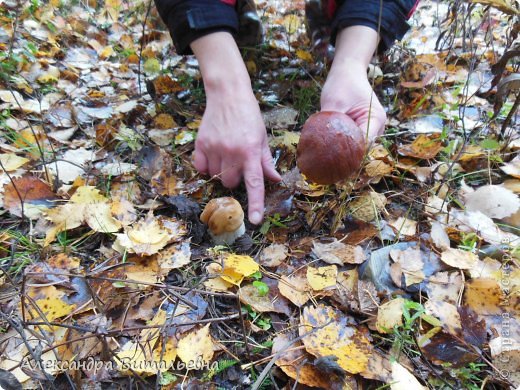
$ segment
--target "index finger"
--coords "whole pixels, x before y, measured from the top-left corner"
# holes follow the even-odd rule
[[[248,215],[249,221],[253,224],[259,224],[263,221],[264,203],[264,197],[265,193],[263,171],[260,158],[248,160],[244,166],[243,174],[248,196]]]

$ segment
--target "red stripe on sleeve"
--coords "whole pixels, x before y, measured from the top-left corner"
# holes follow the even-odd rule
[[[229,5],[234,6],[235,6],[236,2],[236,0],[219,0],[222,2]]]
[[[410,11],[407,16],[407,19],[409,19],[415,11],[418,5],[420,0],[417,0],[414,5]]]

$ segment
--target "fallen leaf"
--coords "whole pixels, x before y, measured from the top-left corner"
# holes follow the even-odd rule
[[[276,336],[273,341],[272,352],[273,355],[283,351],[279,358],[274,362],[286,375],[304,385],[322,388],[330,388],[330,383],[327,376],[322,373],[310,362],[311,356],[302,347],[302,343],[299,341],[292,343],[290,342],[295,338],[283,333]]]
[[[372,177],[385,176],[389,174],[393,171],[393,167],[380,160],[373,160],[368,163],[364,168],[366,173],[369,177]]]
[[[0,173],[4,168],[6,172],[10,172],[14,171],[22,166],[27,162],[30,161],[29,159],[22,157],[15,155],[17,154],[11,153],[13,154],[0,154],[0,160],[1,164],[0,169]]]
[[[391,269],[398,269],[400,273],[404,274],[406,287],[421,282],[425,279],[424,268],[424,263],[422,259],[421,252],[417,246],[403,250],[395,249],[390,250],[390,255],[395,264],[391,265]],[[396,285],[400,286],[400,275],[397,280],[393,279]]]
[[[402,298],[396,298],[379,306],[377,314],[376,325],[378,332],[383,333],[392,333],[395,326],[399,326],[403,324],[403,316],[404,304],[405,300]]]
[[[501,336],[493,339],[489,342],[489,346],[493,363],[497,370],[509,380],[513,383],[514,386],[520,386],[520,342],[512,338]]]
[[[454,248],[447,248],[442,252],[441,256],[441,260],[445,263],[455,268],[462,269],[469,269],[473,268],[478,261],[478,256],[472,252]]]
[[[269,296],[260,294],[258,288],[251,284],[240,287],[239,292],[239,296],[242,303],[249,305],[256,311],[261,313],[266,312],[272,312],[276,311],[274,306]]]
[[[253,274],[259,270],[259,264],[254,261],[254,259],[249,256],[245,255],[228,254],[224,260],[224,266],[221,277],[226,281],[235,285],[239,286],[244,278]]]
[[[336,280],[338,271],[335,265],[330,266],[321,267],[317,268],[311,267],[307,267],[307,279],[312,289],[316,291],[320,291],[328,288],[336,286]]]
[[[313,246],[312,253],[319,259],[329,264],[335,264],[339,265],[350,264],[361,264],[367,259],[362,247],[345,244],[339,241],[335,240],[331,242],[323,244],[317,241],[313,241]]]
[[[499,168],[505,173],[516,178],[520,179],[520,156],[518,156],[511,160],[510,162],[506,163]]]
[[[394,360],[391,364],[391,381],[389,382],[391,390],[424,390],[428,388],[422,386],[418,380],[407,369]]]
[[[431,224],[432,226],[430,235],[433,243],[438,249],[444,250],[450,248],[450,239],[443,226],[440,222],[434,221]]]
[[[443,328],[447,330],[452,336],[457,336],[461,333],[462,329],[461,318],[457,310],[456,306],[450,303],[441,301],[437,301],[430,299],[424,305],[426,314],[433,316],[439,319],[441,323]]]
[[[389,223],[389,224],[399,235],[408,236],[410,237],[415,236],[417,228],[417,222],[407,218],[403,217],[399,217],[399,218]]]
[[[376,219],[384,208],[387,202],[386,197],[382,194],[374,192],[369,192],[351,201],[348,205],[348,209],[352,216],[355,218],[365,222],[370,222]]]
[[[259,262],[262,266],[267,267],[277,267],[287,258],[288,254],[288,247],[283,244],[271,244],[262,250],[259,258]]]
[[[500,287],[499,283],[495,279],[480,278],[467,281],[465,285],[464,296],[464,304],[478,314],[483,315],[497,315],[502,313],[505,300],[504,294]]]
[[[410,144],[402,145],[398,148],[398,152],[402,155],[422,159],[432,159],[440,152],[442,148],[442,144],[440,140],[436,138],[432,138],[426,135],[421,134]]]
[[[159,252],[158,258],[158,262],[160,267],[163,271],[162,272],[166,274],[171,270],[183,267],[191,263],[191,251],[189,239],[176,245],[172,245]]]
[[[179,340],[177,347],[177,354],[182,361],[187,364],[202,360],[203,363],[209,364],[213,358],[214,352],[214,343],[209,331],[210,324],[202,327],[195,331],[189,333]]]
[[[354,374],[364,371],[367,367],[369,358],[371,354],[371,345],[367,338],[359,331],[355,328],[349,325],[348,318],[342,313],[336,310],[331,307],[320,304],[316,307],[305,307],[300,318],[300,326],[299,330],[300,336],[303,336],[303,343],[307,351],[317,357],[334,356],[338,357],[337,364],[347,372]]]
[[[460,272],[453,272],[449,273],[444,271],[435,274],[430,277],[426,286],[426,290],[430,299],[441,301],[445,301],[454,304],[457,302],[463,285],[462,277]]]
[[[278,287],[281,295],[290,300],[294,304],[299,307],[303,306],[310,298],[312,289],[310,285],[306,276],[300,273],[288,276],[281,276]]]
[[[25,213],[27,210],[28,205],[40,206],[43,209],[48,208],[53,206],[53,201],[57,199],[56,195],[51,190],[49,185],[41,180],[33,176],[25,176],[20,178],[14,178],[9,183],[4,186],[4,208],[8,209],[12,215],[22,217],[22,207]],[[39,213],[32,213],[31,216],[38,219]],[[20,197],[23,203],[23,208],[20,199]]]
[[[116,234],[116,240],[114,244],[114,249],[123,251],[126,250],[131,253],[135,253],[139,255],[151,255],[156,253],[167,245],[172,239],[177,238],[181,232],[172,231],[164,225],[163,221],[149,213],[145,218],[130,226],[124,227],[125,232],[120,234]]]
[[[520,200],[516,194],[502,186],[496,185],[487,185],[479,188],[466,196],[465,203],[467,210],[472,211],[479,211],[491,218],[495,218],[500,219],[508,217],[516,213],[520,207]]]

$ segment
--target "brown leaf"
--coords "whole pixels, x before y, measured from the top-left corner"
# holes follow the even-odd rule
[[[312,356],[303,349],[301,342],[290,343],[293,338],[286,334],[279,334],[273,341],[272,353],[275,354],[283,350],[284,352],[275,363],[285,374],[303,384],[311,387],[330,388],[331,385],[326,375],[323,375],[311,362]]]
[[[27,205],[41,206],[46,207],[52,207],[52,201],[58,198],[56,196],[52,191],[49,185],[41,180],[33,176],[27,176],[19,178],[13,178],[13,181],[4,186],[4,207],[10,211],[13,215],[21,217],[22,215],[22,203],[20,202],[20,198],[23,203],[26,213],[27,209]]]
[[[350,264],[361,264],[366,260],[366,256],[363,250],[360,246],[354,246],[342,243],[342,242],[335,240],[333,242],[327,243],[314,242],[312,252],[317,258],[329,264],[335,264],[339,265]]]

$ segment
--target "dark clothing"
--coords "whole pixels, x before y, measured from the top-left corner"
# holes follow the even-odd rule
[[[209,33],[220,31],[228,31],[236,37],[240,35],[243,24],[239,15],[243,14],[244,0],[155,0],[158,11],[169,28],[174,43],[179,54],[190,54],[191,50],[189,46],[192,41]],[[367,26],[381,33],[381,49],[386,50],[397,40],[401,39],[409,27],[406,21],[412,14],[419,0],[325,0],[319,1],[311,1],[318,4],[331,28],[331,42],[334,43],[337,32],[346,27],[357,25]],[[379,20],[381,22],[379,31],[378,29]]]

